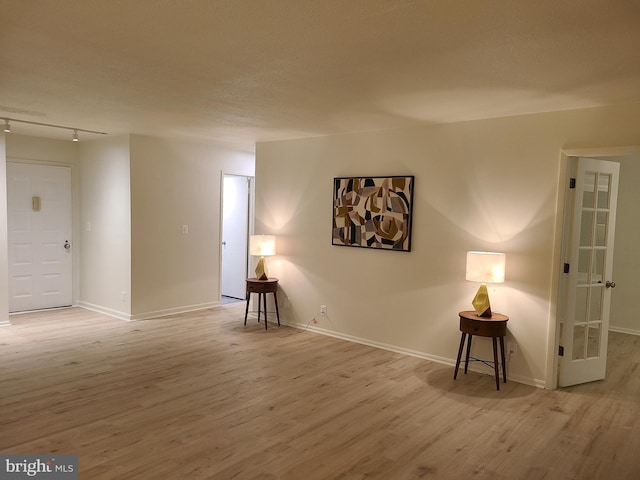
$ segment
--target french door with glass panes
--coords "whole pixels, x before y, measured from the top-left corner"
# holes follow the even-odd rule
[[[561,352],[559,378],[559,386],[567,386],[605,378],[610,302],[614,284],[612,276],[614,239],[619,172],[619,163],[589,158],[573,158],[571,166],[573,170],[571,196],[567,206],[570,210],[567,241],[565,248],[563,291],[564,306],[561,312]]]

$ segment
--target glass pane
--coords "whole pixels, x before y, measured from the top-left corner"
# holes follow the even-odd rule
[[[601,310],[602,309],[603,285],[590,287],[589,316],[589,322],[599,321],[602,319]]]
[[[593,250],[592,274],[590,284],[603,283],[603,277],[605,254],[605,250],[603,249]]]
[[[592,246],[592,239],[594,219],[595,215],[595,211],[582,211],[582,216],[580,234],[580,246]]]
[[[577,281],[580,286],[580,284],[584,285],[589,283],[590,261],[591,255],[591,249],[579,249],[578,268],[578,274]]]
[[[608,216],[608,212],[603,211],[599,211],[596,215],[595,246],[606,246],[606,232]]]
[[[585,357],[584,347],[585,347],[586,332],[586,328],[583,324],[574,326],[573,339],[573,343],[572,360],[584,359]]]
[[[585,175],[583,189],[584,187],[583,198],[583,207],[591,208],[595,207],[595,185],[596,177],[595,173],[587,172]]]
[[[588,329],[587,355],[587,358],[598,357],[600,353],[600,338],[601,324],[596,324],[594,325],[590,325]]]
[[[589,290],[588,287],[578,287],[576,290],[575,316],[575,322],[587,322],[587,308],[588,304],[587,295]]]
[[[599,177],[598,183],[597,204],[597,208],[608,209],[609,207],[609,194],[611,178],[611,175],[607,174],[600,174]]]

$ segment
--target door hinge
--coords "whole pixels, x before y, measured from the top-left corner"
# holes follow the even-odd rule
[[[570,264],[568,263],[564,263],[563,273],[568,274],[570,271]]]
[[[576,178],[570,178],[569,187],[570,189],[574,189],[576,186]]]
[[[559,345],[558,354],[560,356],[564,356],[564,347],[561,345]]]

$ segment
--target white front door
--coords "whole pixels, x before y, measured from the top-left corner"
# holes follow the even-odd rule
[[[612,289],[615,285],[612,278],[615,225],[619,174],[619,163],[589,158],[573,159],[575,187],[571,189],[571,200],[567,206],[570,210],[567,240],[565,251],[564,304],[561,315],[561,347],[563,354],[560,358],[559,385],[566,386],[598,380],[605,378],[610,304]]]
[[[246,295],[246,288],[245,281],[247,277],[249,221],[249,197],[250,193],[249,182],[249,177],[232,175],[224,175],[223,182],[223,211],[222,234],[222,295],[230,297],[244,299]]]
[[[7,162],[8,225],[9,295],[9,311],[13,312],[72,305],[72,223],[71,168],[65,167],[49,166]]]

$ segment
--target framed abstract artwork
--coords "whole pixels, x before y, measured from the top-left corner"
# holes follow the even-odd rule
[[[333,216],[332,245],[369,248],[407,252],[411,251],[411,237],[414,176],[390,176],[388,177],[342,177],[334,178],[333,193]]]

